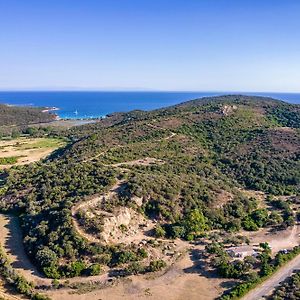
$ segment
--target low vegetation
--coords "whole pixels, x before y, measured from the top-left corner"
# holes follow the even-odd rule
[[[157,221],[153,233],[157,238],[180,239],[191,241],[204,236],[210,231],[237,232],[241,230],[254,231],[264,227],[280,227],[285,228],[294,224],[296,217],[291,204],[282,197],[300,197],[300,135],[298,123],[300,112],[299,106],[287,104],[277,100],[259,97],[235,96],[225,96],[197,100],[167,108],[149,112],[135,111],[129,113],[115,114],[99,122],[62,131],[58,133],[36,130],[26,134],[64,137],[70,141],[69,145],[40,163],[21,166],[3,171],[0,189],[0,210],[18,214],[24,235],[24,246],[30,258],[46,276],[57,279],[82,275],[95,275],[105,269],[113,268],[121,270],[125,275],[161,270],[167,263],[160,257],[150,260],[145,253],[147,249],[136,244],[124,245],[89,241],[74,228],[72,208],[79,203],[107,192],[119,180],[125,183],[115,198],[103,199],[102,209],[110,213],[114,208],[129,207],[147,219]],[[215,267],[222,277],[244,279],[225,299],[239,295],[274,272],[287,256],[277,256],[273,262],[267,248],[262,250],[257,261],[237,261],[231,264],[227,255],[221,248],[213,250],[221,253],[216,256]],[[100,217],[93,220],[89,215],[79,211],[76,216],[81,226],[90,233],[101,231],[102,221]],[[244,192],[249,189],[262,192],[268,199],[260,199]],[[125,164],[146,157],[153,158],[149,164]],[[140,204],[134,203],[133,198],[141,199]],[[252,273],[259,264],[259,272]],[[141,254],[139,248],[146,250]]]
[[[45,123],[50,122],[55,120],[55,115],[51,114],[47,112],[43,112],[43,108],[27,107],[15,106],[11,106],[0,104],[0,137],[9,135],[16,136],[23,130],[25,130],[30,124]]]
[[[279,286],[271,296],[267,297],[268,300],[295,300],[300,298],[300,272],[296,271],[293,275],[286,280]]]
[[[9,157],[0,157],[0,165],[12,165],[17,163],[19,157],[15,156],[11,156]]]
[[[258,257],[259,263],[259,269],[257,273],[249,273],[248,276],[244,277],[244,280],[233,287],[230,291],[226,291],[220,298],[220,300],[225,300],[238,299],[257,286],[257,285],[262,283],[277,271],[280,267],[300,254],[300,246],[297,246],[287,253],[280,252],[276,255],[274,259],[271,258],[271,251],[267,244],[262,244],[263,251],[261,253]],[[229,274],[227,270],[236,269],[229,265],[228,264],[228,269],[225,268],[225,275]],[[235,271],[229,271],[230,276],[238,274]],[[237,278],[243,278],[244,273],[239,273]],[[238,270],[239,271],[244,268],[239,267]]]
[[[49,136],[44,137],[34,138],[27,135],[14,139],[10,138],[0,140],[0,168],[6,168],[10,166],[17,165],[21,165],[26,164],[37,161],[46,157],[54,151],[66,145],[66,140],[61,138],[47,137]]]
[[[8,284],[14,288],[19,294],[21,294],[27,298],[34,300],[51,300],[48,297],[35,291],[35,288],[33,283],[28,281],[26,278],[16,272],[9,262],[7,257],[2,248],[1,246],[0,249],[0,272],[1,278],[3,278],[7,284]]]

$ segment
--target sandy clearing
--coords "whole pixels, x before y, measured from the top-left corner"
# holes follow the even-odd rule
[[[9,300],[21,300],[22,298],[16,296],[11,294],[6,293],[0,290],[0,299]]]
[[[76,217],[77,212],[80,210],[87,210],[88,208],[92,208],[96,206],[100,203],[103,198],[111,198],[117,195],[117,191],[121,188],[122,184],[124,184],[124,181],[122,181],[118,180],[111,188],[107,193],[104,193],[87,201],[84,201],[72,207],[71,211],[73,224],[75,230],[82,236],[90,242],[103,242],[94,236],[94,235],[86,233],[81,227]]]
[[[67,300],[71,299],[78,300],[123,300],[146,299],[183,300],[187,299],[196,300],[211,300],[216,298],[223,292],[225,280],[217,278],[206,278],[202,273],[202,267],[197,258],[189,253],[187,253],[163,275],[155,277],[147,275],[132,276],[128,279],[116,285],[102,289],[97,290],[84,294],[70,294],[71,290],[63,290],[59,292],[51,291],[47,294],[54,300]],[[201,246],[194,248],[194,251],[199,251],[204,247]],[[228,279],[226,283],[231,283]]]
[[[296,246],[300,245],[300,225],[296,225],[292,227],[285,230],[278,231],[272,232],[268,229],[262,229],[257,232],[248,232],[244,231],[241,233],[251,239],[251,245],[257,245],[262,242],[267,242],[270,246],[274,255],[279,251],[283,249],[291,249]]]
[[[108,165],[109,166],[117,167],[122,166],[133,166],[138,165],[147,166],[155,164],[163,164],[164,162],[164,161],[154,158],[147,157],[145,158],[139,159],[125,162]]]
[[[123,185],[125,184],[125,180],[118,180],[112,188],[107,192],[93,198],[87,201],[82,202],[76,205],[72,209],[72,218],[74,227],[78,234],[82,236],[90,242],[113,244],[120,243],[129,244],[134,243],[139,244],[143,240],[154,239],[146,234],[155,227],[155,222],[147,219],[143,216],[132,209],[124,208],[131,216],[131,225],[127,224],[128,228],[127,232],[121,233],[119,229],[119,235],[111,227],[110,231],[104,230],[101,238],[95,236],[95,235],[87,233],[81,226],[78,221],[76,215],[79,210],[82,210],[86,212],[96,207],[104,199],[110,199],[118,194],[119,190],[122,189]],[[104,217],[114,219],[119,217],[117,214],[115,215],[102,210],[97,209],[96,212]],[[144,225],[143,229],[138,228],[140,224]],[[132,200],[134,201],[134,196]],[[122,208],[119,209],[122,211]],[[133,230],[129,230],[130,228]]]

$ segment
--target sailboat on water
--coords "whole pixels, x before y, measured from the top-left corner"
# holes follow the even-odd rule
[[[77,117],[78,114],[78,111],[76,110],[75,109],[74,113]]]

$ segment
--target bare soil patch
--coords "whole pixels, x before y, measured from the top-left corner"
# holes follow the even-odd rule
[[[55,291],[51,291],[47,294],[54,300],[66,300],[70,299],[79,300],[119,300],[146,299],[183,300],[187,299],[198,300],[212,300],[219,296],[224,290],[226,285],[230,284],[230,280],[226,280],[218,278],[212,276],[208,277],[203,272],[201,263],[197,255],[193,253],[201,250],[204,246],[196,246],[192,251],[185,254],[165,272],[161,274],[144,275],[132,276],[115,284],[112,286],[92,291],[85,294],[76,294],[69,290]],[[185,245],[186,242],[176,241]]]
[[[300,225],[296,225],[292,227],[285,230],[270,231],[270,229],[266,228],[262,229],[257,232],[243,232],[243,235],[247,236],[250,240],[252,245],[258,245],[259,243],[266,242],[270,245],[273,254],[275,254],[279,251],[283,249],[291,249],[296,246],[300,245]]]
[[[145,158],[139,159],[131,161],[119,163],[112,164],[111,166],[115,167],[124,166],[133,166],[138,165],[147,166],[155,164],[163,164],[164,162],[164,161],[154,158],[147,157]]]
[[[102,201],[106,201],[118,195],[118,191],[123,187],[125,181],[118,181],[108,192],[93,198],[91,200],[85,201],[73,207],[72,210],[73,224],[78,233],[90,242],[111,243],[109,244],[120,243],[128,244],[133,243],[139,243],[144,239],[148,240],[150,237],[146,234],[153,229],[155,225],[154,221],[148,220],[131,208],[123,207],[116,208],[113,212],[109,212],[99,209]],[[86,212],[92,217],[97,217],[101,219],[103,223],[102,232],[99,232],[99,236],[87,233],[78,221],[76,215],[79,210]],[[137,204],[141,200],[135,197],[131,200]]]
[[[14,165],[22,165],[27,164],[38,161],[46,157],[56,149],[66,144],[61,139],[47,138],[30,138],[22,137],[17,139],[9,140],[0,140],[0,158],[15,158],[17,163],[8,164],[4,164],[0,165],[0,169],[9,168]]]
[[[19,224],[17,217],[0,214],[0,243],[2,247],[6,250],[6,253],[11,262],[13,267],[28,280],[33,281],[38,284],[51,283],[51,279],[44,278],[44,276],[40,273],[37,270],[31,262],[25,252],[22,241],[23,239]]]

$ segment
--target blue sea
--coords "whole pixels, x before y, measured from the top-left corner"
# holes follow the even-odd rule
[[[165,107],[186,101],[207,96],[211,96],[229,94],[234,94],[231,92],[84,92],[49,92],[45,91],[41,92],[0,92],[0,103],[15,105],[24,105],[50,107],[56,107],[60,109],[54,112],[61,118],[66,119],[98,118],[114,112],[125,112],[136,109],[143,110],[150,110]],[[284,93],[243,93],[241,94],[268,96],[291,103],[296,103],[300,104],[300,94]]]

